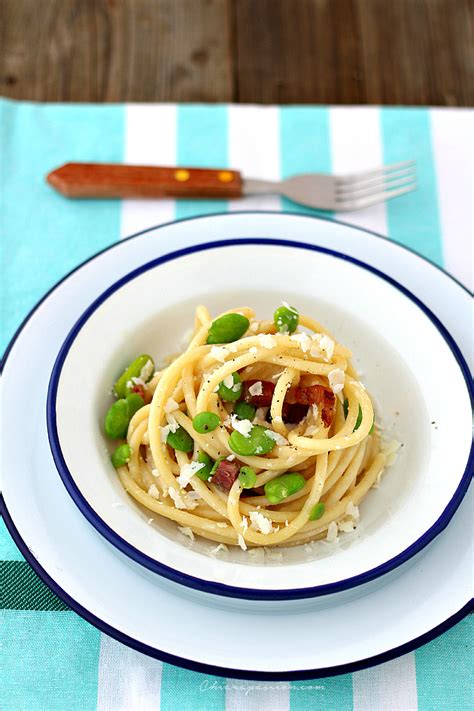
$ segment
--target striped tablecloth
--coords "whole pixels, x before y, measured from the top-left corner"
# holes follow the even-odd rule
[[[274,196],[231,201],[66,201],[44,185],[44,174],[67,160],[179,165],[240,168],[247,176],[270,179],[306,171],[349,171],[407,159],[417,159],[420,189],[398,201],[345,216],[343,220],[381,232],[429,257],[469,286],[472,281],[472,228],[473,114],[470,110],[360,107],[282,107],[174,105],[45,105],[1,101],[1,178],[3,266],[2,344],[4,348],[28,310],[58,279],[93,253],[138,230],[181,217],[225,210],[267,209],[307,211]],[[288,709],[403,711],[410,709],[464,711],[472,707],[472,659],[468,649],[473,620],[467,618],[445,634],[415,652],[367,671],[309,682],[276,683],[238,682],[186,671],[146,657],[105,636],[67,608],[38,579],[21,556],[2,524],[0,553],[3,588],[3,649],[2,710],[50,711],[189,710],[281,711]]]

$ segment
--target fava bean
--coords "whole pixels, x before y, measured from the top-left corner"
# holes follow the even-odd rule
[[[208,333],[207,344],[229,343],[237,340],[242,337],[249,327],[249,320],[243,315],[236,313],[230,313],[222,316],[215,320],[211,325]]]
[[[362,410],[359,404],[358,414],[356,422],[353,431],[356,431],[359,427],[362,421]],[[348,398],[344,399],[343,408],[345,418],[347,418],[348,410]],[[372,425],[369,431],[369,435],[373,433],[375,422],[375,415],[373,419]]]
[[[265,495],[272,506],[273,505],[278,504],[304,487],[306,483],[304,476],[295,472],[291,472],[282,475],[268,482],[264,486]]]
[[[251,421],[255,418],[256,408],[252,405],[242,400],[237,402],[234,407],[233,412],[239,419],[247,419]]]
[[[217,428],[220,423],[220,419],[218,415],[212,412],[202,412],[193,417],[193,426],[197,433],[205,434],[213,431]]]
[[[249,435],[245,436],[236,430],[233,431],[229,438],[229,446],[235,453],[243,456],[260,455],[265,455],[273,449],[275,442],[266,432],[266,428],[260,425],[253,425]]]
[[[297,328],[299,321],[299,312],[293,307],[282,306],[276,309],[274,313],[274,323],[277,329],[281,333],[293,333]]]
[[[128,384],[132,378],[139,378],[145,382],[147,382],[152,378],[154,371],[154,362],[150,355],[144,354],[138,357],[126,368],[124,372],[116,382],[114,386],[114,391],[117,397],[122,398],[129,394],[131,390],[130,386]]]
[[[215,461],[211,469],[210,476],[213,476],[217,470],[218,467],[221,462],[226,458],[225,456],[221,456]]]
[[[169,432],[167,437],[166,442],[169,446],[176,450],[188,453],[194,450],[194,440],[189,434],[183,427],[179,426],[175,432]]]
[[[238,373],[234,372],[232,375],[233,383],[231,387],[226,386],[223,381],[219,384],[217,392],[220,398],[225,401],[235,401],[239,399],[242,393],[242,386],[241,379]]]
[[[243,489],[250,489],[254,487],[256,483],[256,473],[251,467],[245,466],[240,469],[238,477]]]
[[[132,452],[131,447],[127,444],[122,444],[117,447],[111,456],[111,460],[114,467],[118,468],[127,464],[130,460]]]
[[[213,461],[209,455],[205,451],[200,451],[198,454],[197,461],[205,466],[196,472],[196,476],[202,480],[206,481],[212,476],[211,472],[213,465]]]
[[[129,414],[130,420],[136,412],[144,406],[144,401],[142,397],[137,393],[131,393],[125,398],[128,404],[129,410]]]
[[[124,398],[117,400],[109,409],[105,417],[105,431],[108,437],[112,439],[126,439],[129,422],[138,409],[144,406],[144,401],[139,394],[133,393]]]
[[[317,502],[319,503],[315,504],[311,511],[309,515],[309,520],[313,521],[318,519],[322,517],[325,511],[325,504],[322,502]]]

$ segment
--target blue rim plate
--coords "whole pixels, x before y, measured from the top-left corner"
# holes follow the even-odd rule
[[[0,495],[0,510],[4,518],[7,528],[20,551],[36,573],[70,608],[103,632],[138,651],[165,662],[178,665],[199,672],[243,679],[270,681],[280,681],[318,678],[353,672],[385,662],[412,651],[448,630],[474,609],[472,601],[464,602],[469,599],[463,595],[457,606],[451,605],[448,614],[431,616],[422,634],[407,633],[406,642],[394,645],[380,653],[357,658],[353,662],[313,668],[294,669],[290,671],[264,672],[248,669],[224,667],[191,660],[183,656],[178,656],[141,642],[138,636],[131,637],[121,631],[117,622],[110,624],[77,601],[77,594],[67,592],[38,561],[34,552],[29,548],[24,536],[10,514],[6,500]],[[72,270],[45,294],[31,310],[18,328],[7,347],[1,363],[2,371],[15,344],[41,305],[72,275],[103,254],[120,248],[122,242],[118,242],[95,254]],[[288,212],[258,211],[244,211],[239,214],[249,215],[282,216],[288,219],[297,218],[302,224],[307,220],[313,222],[328,222],[347,227],[376,239],[374,245],[387,243],[387,238],[372,231],[330,219]],[[432,273],[435,280],[447,277],[448,283],[455,284],[464,292],[471,295],[465,286],[444,270],[412,249],[400,244],[392,243],[390,248],[403,257],[404,253],[421,260],[420,265],[427,264],[433,267]],[[147,233],[167,227],[174,223],[147,228],[126,239],[131,240]],[[211,217],[230,217],[226,212],[208,216],[188,218],[177,222],[190,222]],[[453,541],[450,536],[451,526],[446,534],[448,538],[442,537],[452,546]],[[437,310],[447,302],[438,301],[436,305]],[[402,576],[414,577],[410,570]],[[402,258],[402,263],[407,266],[406,258]],[[450,319],[450,313],[446,312],[446,318]],[[430,562],[432,558],[431,551],[428,555]],[[422,577],[427,571],[420,570]],[[383,264],[386,261],[384,251]]]
[[[76,505],[91,524],[114,546],[137,563],[162,576],[175,582],[203,592],[230,597],[257,600],[288,600],[310,598],[341,592],[369,582],[386,574],[403,564],[426,547],[448,524],[463,499],[472,477],[474,458],[474,446],[472,445],[466,466],[456,491],[435,523],[409,547],[383,564],[361,574],[330,584],[301,588],[272,590],[240,587],[204,580],[174,569],[150,557],[129,543],[105,523],[85,498],[77,486],[64,458],[59,439],[56,415],[56,401],[59,381],[65,360],[80,330],[95,311],[113,294],[123,286],[148,270],[187,255],[212,249],[251,244],[269,246],[284,246],[327,254],[360,267],[389,283],[410,300],[429,318],[444,339],[455,358],[462,373],[472,406],[474,399],[474,391],[468,367],[455,341],[441,322],[426,305],[404,286],[383,272],[357,259],[333,250],[295,241],[269,238],[240,238],[200,244],[166,254],[143,265],[118,280],[102,293],[85,311],[76,322],[63,343],[53,368],[48,390],[47,407],[47,423],[50,446],[57,469],[66,488]]]
[[[5,504],[3,497],[0,494],[0,510],[8,529],[20,551],[36,573],[61,600],[88,622],[106,634],[137,651],[164,662],[202,673],[247,680],[268,681],[288,681],[305,680],[351,673],[393,660],[399,656],[406,654],[431,641],[458,623],[468,614],[474,610],[474,604],[470,601],[458,611],[428,632],[404,644],[383,653],[352,663],[340,665],[329,668],[289,672],[257,672],[253,670],[244,671],[223,667],[217,667],[204,663],[200,663],[168,653],[140,642],[116,629],[95,615],[78,603],[69,595],[51,578],[34,557],[17,530]]]

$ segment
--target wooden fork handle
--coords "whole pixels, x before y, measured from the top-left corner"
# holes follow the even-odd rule
[[[170,197],[193,198],[227,198],[240,197],[242,193],[242,179],[239,172],[226,169],[206,169],[198,168],[137,166],[117,164],[67,163],[47,175],[47,182],[60,193],[70,198],[127,198],[131,197],[144,198]]]

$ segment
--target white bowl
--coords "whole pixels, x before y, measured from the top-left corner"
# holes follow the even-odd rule
[[[278,240],[245,239],[205,244],[172,253],[142,266],[110,287],[81,317],[64,342],[53,369],[48,393],[47,416],[51,449],[62,480],[80,510],[104,537],[133,560],[169,579],[206,592],[250,599],[287,599],[314,597],[355,587],[391,571],[421,550],[447,525],[465,493],[471,476],[471,384],[466,365],[455,343],[438,319],[401,285],[371,267],[342,254],[305,244]],[[149,352],[158,360],[180,349],[184,335],[192,323],[195,305],[205,303],[213,314],[234,306],[251,305],[260,317],[269,316],[284,299],[326,325],[340,341],[353,350],[355,364],[376,403],[378,423],[382,422],[386,435],[403,443],[397,463],[387,470],[378,489],[371,491],[361,505],[361,522],[353,534],[343,534],[335,545],[324,543],[285,549],[282,561],[253,564],[241,549],[232,549],[225,560],[209,556],[215,544],[197,538],[193,543],[179,533],[176,524],[156,515],[150,526],[149,515],[124,492],[110,463],[108,447],[102,431],[103,417],[111,402],[110,389],[115,376],[140,352]]]

